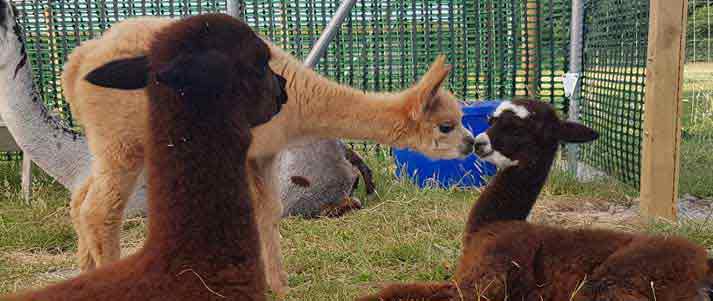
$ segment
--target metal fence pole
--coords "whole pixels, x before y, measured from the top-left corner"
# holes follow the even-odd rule
[[[355,0],[343,0],[332,18],[317,41],[305,60],[304,65],[310,68],[314,68],[316,66],[319,59],[325,52],[329,44],[336,34],[346,18],[350,14],[351,10],[357,1]]]
[[[584,0],[572,0],[571,28],[570,45],[570,54],[569,71],[565,77],[565,86],[569,87],[566,92],[569,96],[569,121],[578,121],[579,117],[579,101],[581,89],[581,82],[580,80],[582,69],[584,13]],[[569,170],[576,176],[578,176],[578,158],[579,147],[575,144],[567,144],[567,157]]]

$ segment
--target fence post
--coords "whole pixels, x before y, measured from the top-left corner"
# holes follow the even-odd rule
[[[235,17],[241,20],[245,20],[244,15],[245,1],[243,0],[227,0],[227,14],[231,16]]]
[[[32,194],[32,169],[33,163],[28,153],[24,153],[23,156],[21,178],[21,187],[23,198],[28,204],[31,202]]]
[[[525,12],[525,24],[527,29],[525,33],[527,37],[527,48],[523,50],[524,54],[523,60],[525,64],[526,76],[527,83],[526,90],[527,97],[536,98],[540,98],[540,91],[539,87],[540,81],[539,66],[541,59],[540,44],[539,46],[540,36],[540,23],[541,17],[540,0],[525,0],[526,5]]]
[[[680,126],[683,68],[685,56],[685,44],[688,0],[651,0],[649,26],[644,113],[644,129],[642,147],[641,185],[640,189],[641,207],[641,215],[647,217],[658,217],[675,220],[678,185],[681,130]]]
[[[569,97],[568,120],[577,122],[579,118],[579,100],[581,89],[581,85],[580,78],[582,70],[584,13],[584,0],[572,0],[570,32],[570,55],[569,70],[565,77],[565,94]],[[571,173],[578,177],[579,146],[575,144],[567,144],[567,151],[568,167]]]

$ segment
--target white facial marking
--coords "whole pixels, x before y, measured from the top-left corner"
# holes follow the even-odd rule
[[[494,151],[492,154],[482,159],[495,165],[497,168],[502,169],[513,166],[517,166],[520,162],[516,160],[514,161],[498,152],[499,151]]]
[[[480,159],[493,164],[500,169],[518,165],[519,162],[517,160],[513,160],[503,155],[499,152],[492,149],[489,137],[486,133],[482,133],[475,137],[476,148],[478,144],[479,145],[483,145],[480,150],[480,153],[486,154],[482,157]]]
[[[499,117],[502,113],[506,111],[510,111],[512,112],[517,116],[522,119],[526,119],[530,114],[530,112],[524,107],[520,105],[514,104],[510,101],[504,101],[498,106],[493,114],[493,117]]]

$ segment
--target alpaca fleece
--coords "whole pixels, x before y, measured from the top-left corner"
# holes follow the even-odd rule
[[[476,153],[482,158],[496,164],[501,170],[481,194],[471,211],[466,226],[463,242],[463,249],[453,283],[424,283],[391,285],[374,295],[366,296],[360,300],[583,300],[703,300],[706,289],[712,279],[711,265],[705,249],[682,238],[640,235],[604,230],[582,229],[572,230],[531,224],[525,221],[546,181],[560,142],[577,143],[587,142],[597,138],[597,133],[581,125],[560,120],[550,105],[535,100],[518,100],[506,103],[491,120],[491,128],[476,138]]]
[[[275,155],[290,146],[308,142],[318,138],[367,140],[389,145],[416,149],[436,158],[452,158],[466,156],[472,151],[473,136],[461,123],[462,112],[457,100],[452,94],[441,88],[451,69],[443,56],[438,57],[420,80],[408,89],[393,93],[378,93],[366,92],[333,82],[308,68],[288,53],[266,41],[271,51],[270,67],[286,79],[286,91],[289,99],[279,114],[266,123],[252,128],[253,141],[248,155],[251,190],[256,192],[254,199],[269,287],[282,295],[287,292],[287,276],[283,268],[280,246],[279,224],[282,214],[282,205],[277,196],[277,177],[274,173]],[[121,90],[132,85],[97,85],[81,80],[86,74],[105,68],[112,62],[144,56],[157,32],[176,21],[168,18],[140,17],[118,22],[100,37],[83,43],[70,54],[62,75],[62,88],[73,112],[84,128],[93,159],[90,175],[73,190],[70,213],[78,238],[78,262],[81,270],[90,270],[119,259],[120,251],[119,240],[123,213],[135,189],[141,190],[144,186],[139,176],[142,172],[145,152],[143,146],[147,98],[143,90]],[[122,99],[122,106],[106,103],[105,99]],[[440,125],[447,125],[451,131],[444,133],[439,131]],[[131,72],[117,72],[116,74],[132,77]]]
[[[148,125],[145,129],[146,162],[149,174],[149,234],[144,247],[134,255],[42,290],[0,299],[13,300],[264,300],[266,287],[258,233],[246,171],[247,155],[251,140],[250,128],[266,122],[278,112],[284,96],[279,79],[268,67],[269,47],[245,24],[227,15],[212,14],[191,17],[172,24],[157,34],[145,62],[133,61],[148,74],[148,81],[139,74],[133,75],[148,85]],[[87,79],[97,81],[110,74],[95,73]]]
[[[288,151],[279,153],[276,165],[280,190],[279,195],[283,208],[283,217],[290,216],[298,216],[306,218],[314,218],[322,216],[338,217],[352,210],[361,208],[361,202],[353,195],[358,186],[359,174],[363,177],[365,189],[368,197],[375,195],[375,186],[370,169],[358,154],[338,140],[322,140],[303,146],[291,147]]]

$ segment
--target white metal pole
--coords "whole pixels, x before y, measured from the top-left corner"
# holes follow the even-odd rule
[[[356,0],[343,0],[332,18],[317,41],[304,62],[304,65],[310,68],[314,68],[317,64],[319,59],[324,53],[346,18],[350,14],[351,10],[356,3]]]
[[[579,117],[579,102],[581,83],[580,79],[582,70],[583,41],[584,11],[584,0],[572,0],[571,28],[570,45],[570,54],[569,71],[565,77],[565,85],[569,93],[569,121],[578,121]],[[578,165],[579,147],[575,144],[569,144],[567,147],[567,154],[569,170],[576,176],[578,176]]]

